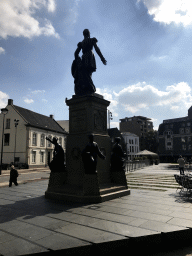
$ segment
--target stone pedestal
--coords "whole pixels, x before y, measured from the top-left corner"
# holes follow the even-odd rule
[[[118,179],[111,180],[110,166],[111,154],[111,141],[107,131],[107,107],[109,106],[110,102],[104,99],[102,95],[94,94],[93,95],[81,96],[73,96],[72,99],[66,99],[66,103],[69,107],[69,135],[67,136],[66,153],[66,161],[67,179],[65,184],[54,192],[48,190],[46,194],[46,198],[59,198],[68,201],[91,202],[99,202],[120,196],[130,194],[126,184],[118,183]],[[88,137],[92,133],[94,136],[94,140],[98,145],[100,149],[107,158],[104,160],[98,157],[97,170],[97,174],[93,175],[85,174],[84,167],[82,160],[82,151],[89,142]]]

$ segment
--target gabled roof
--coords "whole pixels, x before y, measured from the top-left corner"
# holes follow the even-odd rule
[[[26,125],[47,130],[48,130],[60,133],[66,133],[64,129],[52,118],[32,111],[15,105],[12,105],[15,110],[20,114],[27,123]]]

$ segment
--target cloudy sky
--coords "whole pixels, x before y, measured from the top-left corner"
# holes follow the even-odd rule
[[[119,119],[136,115],[141,115],[152,119],[156,130],[163,120],[173,118],[186,116],[188,109],[192,104],[192,0],[186,0],[87,0],[0,0],[0,107],[6,107],[8,98],[13,99],[14,104],[45,115],[54,114],[55,120],[68,120],[68,108],[65,103],[65,98],[71,98],[74,93],[74,82],[71,73],[71,65],[78,42],[83,40],[82,32],[86,27],[91,31],[91,37],[98,38],[98,45],[107,61],[107,66],[103,65],[96,53],[97,71],[93,75],[93,80],[99,94],[103,94],[106,99],[111,101],[109,108],[113,115],[110,127],[118,127]]]

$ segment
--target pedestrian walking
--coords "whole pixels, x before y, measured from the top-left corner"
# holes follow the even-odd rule
[[[18,172],[14,167],[14,165],[11,166],[10,174],[9,187],[13,186],[12,185],[12,181],[16,186],[18,185],[17,180],[18,174],[19,176]]]
[[[179,164],[180,175],[184,175],[184,170],[185,162],[184,158],[180,155],[178,161],[177,161]]]

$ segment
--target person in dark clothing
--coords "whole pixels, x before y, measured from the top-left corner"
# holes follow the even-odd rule
[[[86,175],[87,174],[94,174],[96,173],[97,161],[97,154],[100,158],[105,159],[105,157],[100,150],[97,143],[92,140],[94,140],[94,136],[92,134],[90,135],[89,136],[89,142],[85,148],[82,153],[82,158],[84,165]]]
[[[9,187],[13,186],[12,185],[12,181],[16,186],[18,185],[17,180],[18,174],[19,176],[18,172],[14,167],[14,165],[11,166],[10,174]]]

